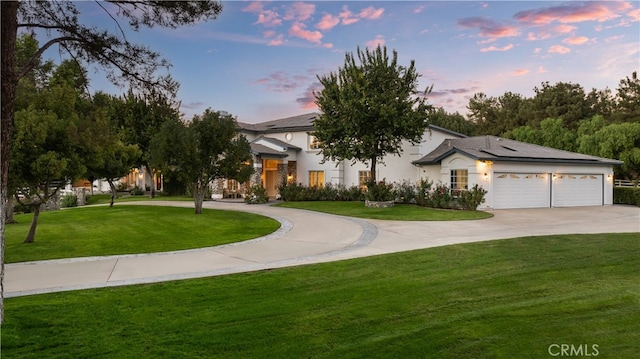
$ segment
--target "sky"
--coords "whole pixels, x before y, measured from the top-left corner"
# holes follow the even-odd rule
[[[159,28],[142,29],[137,33],[124,30],[131,41],[149,46],[172,63],[171,76],[181,84],[177,96],[186,119],[207,109],[229,112],[242,122],[255,123],[318,111],[313,93],[322,90],[317,77],[336,71],[344,65],[345,53],[355,53],[358,47],[373,49],[379,45],[386,46],[388,51],[397,51],[399,65],[408,66],[413,59],[419,75],[419,90],[434,85],[427,102],[450,112],[467,113],[468,100],[479,92],[498,97],[508,91],[531,97],[542,82],[569,82],[581,85],[587,92],[594,88],[615,90],[621,80],[640,70],[640,1],[623,1],[340,1],[223,1],[223,10],[217,19],[173,30]],[[79,3],[84,21],[112,31],[119,31],[113,19],[93,2]],[[121,94],[124,90],[113,87],[98,73],[91,72],[91,89]]]

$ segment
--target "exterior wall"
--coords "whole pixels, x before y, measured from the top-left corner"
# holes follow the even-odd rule
[[[319,150],[310,148],[310,135],[306,131],[271,133],[263,135],[267,137],[274,138],[302,149],[298,151],[291,150],[287,151],[288,156],[283,161],[295,161],[295,182],[305,185],[309,185],[309,171],[324,171],[325,183],[331,183],[337,185],[353,186],[359,184],[359,171],[370,171],[369,164],[358,162],[354,164],[350,161],[328,161],[321,164],[322,156]],[[412,161],[417,160],[434,149],[445,139],[458,137],[435,130],[427,129],[420,143],[413,145],[406,141],[403,142],[401,156],[391,155],[386,156],[382,162],[377,164],[377,172],[376,177],[380,180],[384,179],[389,182],[398,182],[409,181],[415,183],[421,178],[425,177],[419,168],[413,165]],[[275,150],[282,150],[284,149],[265,140],[257,142]],[[250,133],[244,133],[249,141],[261,137]],[[437,180],[430,171],[428,177]]]

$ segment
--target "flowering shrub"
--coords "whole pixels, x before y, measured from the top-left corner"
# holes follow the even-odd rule
[[[386,183],[384,179],[382,181],[376,182],[371,181],[367,182],[367,190],[365,193],[365,199],[369,201],[381,202],[392,201],[395,199],[393,188],[393,185]]]
[[[249,204],[262,204],[268,202],[268,196],[266,190],[260,185],[255,185],[250,187],[245,197],[245,202]]]

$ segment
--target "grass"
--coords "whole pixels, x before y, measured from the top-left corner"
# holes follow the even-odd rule
[[[580,235],[533,237],[450,246],[330,263],[202,279],[11,298],[6,300],[6,321],[2,328],[2,353],[5,358],[213,358],[549,358],[549,346],[553,344],[596,345],[601,358],[636,358],[638,348],[637,331],[640,320],[640,234]]]
[[[124,202],[154,201],[188,201],[193,202],[193,198],[188,196],[176,196],[156,195],[156,197],[152,199],[147,195],[140,195],[134,196],[127,194],[119,194],[118,198],[114,201],[115,203]],[[89,195],[87,199],[87,205],[104,204],[110,204],[110,194],[105,194],[101,193],[99,194]]]
[[[278,229],[280,225],[276,220],[258,215],[241,212],[204,209],[201,215],[195,215],[193,208],[150,206],[119,206],[111,207],[106,206],[75,208],[66,210],[41,213],[36,235],[35,243],[27,244],[22,243],[29,229],[32,214],[15,215],[18,224],[7,225],[5,229],[6,243],[6,263],[50,259],[125,254],[149,253],[205,247],[241,241],[262,236]]]
[[[303,209],[346,216],[371,219],[392,220],[421,221],[436,221],[465,220],[482,219],[494,216],[487,212],[437,209],[422,207],[415,205],[402,204],[387,208],[371,208],[365,207],[363,202],[337,201],[303,201],[301,202],[283,202],[276,205],[281,207]]]

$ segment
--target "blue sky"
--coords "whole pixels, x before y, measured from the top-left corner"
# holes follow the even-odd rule
[[[546,80],[552,84],[562,81],[580,84],[587,90],[608,88],[615,90],[620,80],[640,69],[640,1],[579,2],[531,1],[349,1],[292,2],[288,1],[224,1],[222,14],[215,20],[177,29],[143,29],[138,33],[127,33],[129,40],[146,45],[159,52],[172,63],[171,74],[181,84],[178,97],[182,102],[181,111],[189,118],[209,108],[227,111],[243,122],[255,123],[315,111],[313,92],[321,89],[316,76],[335,71],[344,64],[345,52],[355,52],[358,46],[373,48],[380,44],[397,51],[400,65],[408,65],[413,59],[420,74],[420,89],[433,85],[429,103],[465,114],[469,98],[479,91],[497,97],[509,91],[532,97],[534,88]],[[86,21],[115,30],[116,24],[93,1],[81,4]],[[91,70],[92,79],[91,88],[119,94],[123,91],[110,85]]]

